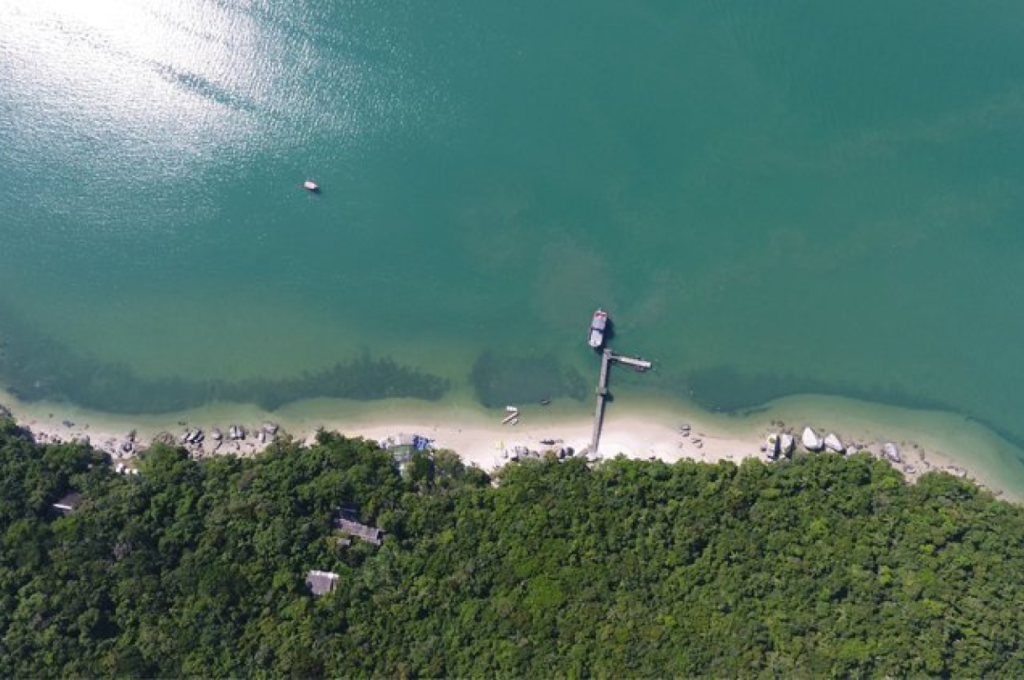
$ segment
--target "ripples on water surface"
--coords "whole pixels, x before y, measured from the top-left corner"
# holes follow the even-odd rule
[[[822,391],[963,411],[1023,442],[1020,347],[1024,114],[1024,5],[905,2],[893,8],[793,2],[514,3],[216,2],[7,0],[0,8],[0,333],[6,331],[8,373],[37,390],[70,391],[62,380],[120,390],[131,379],[203,378],[223,386],[258,377],[289,380],[370,354],[465,385],[477,356],[511,367],[522,354],[561,364],[566,394],[592,369],[581,338],[592,307],[605,304],[618,321],[617,346],[660,360],[655,385],[725,409],[791,392]],[[325,189],[316,197],[297,188],[308,177]]]

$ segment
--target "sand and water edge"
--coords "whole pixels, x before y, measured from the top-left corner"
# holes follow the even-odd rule
[[[367,401],[312,399],[294,403],[270,413],[252,405],[221,403],[181,412],[152,415],[125,415],[92,411],[70,404],[44,401],[27,403],[0,389],[0,401],[39,442],[59,442],[85,438],[123,467],[131,468],[137,455],[157,437],[180,442],[189,431],[203,430],[203,441],[186,445],[195,457],[229,454],[253,455],[274,439],[269,430],[311,442],[320,429],[382,442],[401,434],[415,434],[430,439],[435,448],[453,450],[467,463],[492,472],[518,456],[553,449],[570,449],[593,459],[620,456],[666,461],[739,462],[746,458],[771,459],[765,440],[773,433],[791,433],[797,441],[797,455],[801,455],[800,434],[809,425],[821,436],[834,432],[844,444],[880,457],[885,443],[896,444],[901,461],[893,464],[911,483],[924,473],[936,470],[967,477],[1007,500],[1024,501],[1024,464],[1019,450],[977,422],[955,414],[907,409],[830,396],[804,395],[780,399],[740,414],[712,414],[691,403],[664,398],[632,399],[627,403],[608,405],[597,454],[588,451],[593,429],[593,413],[586,403],[560,399],[549,405],[520,403],[517,424],[501,424],[508,414],[505,409],[487,409],[465,397],[434,402],[406,399]],[[245,427],[246,439],[232,439],[229,434],[233,425]]]

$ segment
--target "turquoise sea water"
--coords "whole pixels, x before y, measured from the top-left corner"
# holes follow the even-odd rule
[[[615,348],[655,359],[660,370],[642,383],[655,393],[684,396],[713,409],[732,410],[793,393],[828,393],[967,414],[1018,444],[1024,443],[1021,348],[1024,253],[1024,8],[1020,3],[620,2],[285,2],[177,0],[8,0],[0,7],[0,380],[26,398],[65,398],[101,409],[145,412],[249,396],[271,405],[302,396],[416,396],[432,399],[471,394],[482,400],[590,395],[594,359],[583,343],[590,313],[602,304],[616,320]],[[318,196],[299,188],[308,177],[324,187]]]

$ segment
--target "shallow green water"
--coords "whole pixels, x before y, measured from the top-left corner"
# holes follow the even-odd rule
[[[1024,6],[1014,3],[658,2],[470,3],[62,1],[10,0],[0,7],[0,362],[6,382],[27,397],[119,395],[137,412],[181,405],[148,400],[155,387],[180,390],[180,402],[252,393],[321,392],[318,371],[370,357],[394,359],[393,394],[431,397],[466,384],[481,353],[490,353],[489,400],[522,391],[523,356],[543,358],[537,392],[581,396],[578,376],[593,380],[584,332],[594,306],[604,305],[616,321],[615,348],[656,359],[660,369],[650,386],[727,411],[790,393],[822,392],[967,413],[1019,444],[1024,441],[1021,346],[1024,249]],[[375,396],[348,376],[348,396]],[[298,188],[309,177],[324,187],[316,197]],[[435,377],[448,388],[424,388]]]

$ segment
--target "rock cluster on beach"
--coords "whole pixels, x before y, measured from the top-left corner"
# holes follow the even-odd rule
[[[768,435],[764,449],[770,460],[776,460],[780,458],[791,456],[796,448],[796,443],[795,439],[790,433],[772,433]]]
[[[689,440],[692,445],[696,448],[699,449],[703,448],[704,444],[702,435],[694,435],[692,432],[692,426],[688,423],[682,423],[678,428],[678,432],[684,440]]]
[[[910,479],[915,479],[918,474],[933,470],[940,470],[961,478],[967,477],[967,471],[962,467],[951,465],[941,467],[933,466],[927,459],[925,452],[914,443],[913,447],[916,451],[916,464],[905,461],[899,446],[890,440],[873,444],[854,442],[845,443],[837,433],[828,431],[823,433],[810,426],[806,426],[801,430],[799,440],[800,448],[807,453],[827,452],[842,455],[850,455],[860,452],[866,452],[888,462]],[[797,450],[797,439],[789,432],[779,430],[768,432],[761,447],[769,461],[777,461],[791,457]]]
[[[240,454],[257,452],[274,439],[281,430],[276,423],[265,421],[261,425],[250,427],[238,424],[231,424],[224,430],[217,426],[211,427],[208,433],[199,428],[186,428],[178,440],[195,456],[209,455],[223,452]]]
[[[564,460],[577,454],[574,448],[570,446],[563,446],[560,441],[554,440],[542,440],[541,444],[545,447],[541,449],[532,449],[524,445],[517,445],[507,448],[502,451],[502,458],[514,462],[530,459],[539,459],[549,453],[559,460]]]
[[[806,452],[819,452],[826,451],[841,454],[852,454],[864,449],[863,445],[856,443],[844,444],[841,438],[835,432],[828,432],[822,435],[810,426],[803,428],[800,437],[800,444]],[[796,450],[796,441],[793,435],[786,432],[771,432],[766,438],[766,445],[762,447],[770,459],[776,459],[789,456]]]

